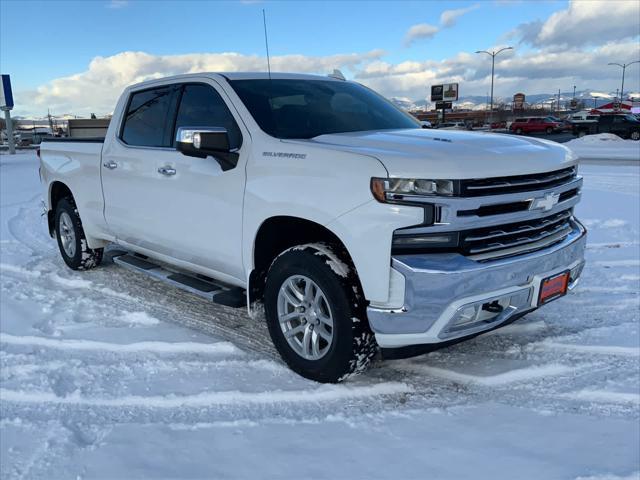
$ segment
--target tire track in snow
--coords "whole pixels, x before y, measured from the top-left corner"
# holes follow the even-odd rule
[[[269,339],[265,324],[259,320],[249,318],[244,309],[233,309],[216,305],[176,288],[108,264],[96,270],[83,272],[82,278],[65,279],[50,269],[59,268],[55,263],[45,260],[45,266],[37,267],[43,263],[40,258],[31,269],[9,266],[17,278],[24,272],[24,288],[16,289],[22,294],[39,295],[51,298],[51,280],[65,289],[53,292],[65,294],[57,300],[64,304],[70,304],[72,310],[77,310],[77,301],[85,302],[92,299],[85,293],[96,294],[92,306],[107,310],[120,310],[127,305],[129,309],[143,310],[160,320],[190,328],[234,343],[245,349],[273,358],[277,358],[277,354]],[[105,287],[96,284],[96,280],[112,284],[114,288]],[[114,318],[114,313],[105,313],[102,318]],[[121,287],[126,293],[114,290]],[[33,278],[39,273],[40,278]]]
[[[640,394],[634,393],[608,391],[586,389],[559,395],[563,398],[598,403],[629,404],[640,406]]]
[[[628,357],[640,357],[640,348],[619,346],[595,345],[573,344],[564,343],[551,341],[552,340],[543,340],[545,341],[528,344],[528,348],[534,350],[539,349],[562,350],[591,355],[593,354],[602,355],[608,355]]]
[[[40,405],[45,404],[68,405],[98,407],[135,408],[156,409],[195,408],[219,405],[234,405],[298,403],[302,399],[307,403],[314,403],[338,401],[365,397],[395,395],[414,392],[413,388],[406,383],[394,382],[384,382],[379,384],[361,386],[349,385],[322,385],[315,389],[301,390],[280,390],[257,392],[256,393],[236,391],[207,392],[192,395],[138,396],[123,396],[115,398],[95,397],[87,397],[76,393],[63,397],[47,392],[20,391],[0,388],[0,397],[4,402],[27,403]]]
[[[595,265],[607,268],[616,267],[640,267],[640,260],[636,259],[624,259],[620,260],[606,260],[591,262]]]
[[[462,373],[447,369],[425,365],[411,363],[395,367],[402,370],[406,370],[424,373],[435,377],[460,383],[467,383],[490,387],[501,386],[506,386],[515,383],[522,383],[552,376],[558,376],[577,371],[576,367],[558,364],[552,364],[526,367],[521,369],[513,369],[499,374],[482,376]]]
[[[50,348],[66,350],[85,351],[96,351],[96,350],[119,353],[145,352],[160,353],[171,353],[232,354],[243,355],[244,353],[234,345],[228,342],[205,343],[195,342],[168,342],[148,341],[125,344],[119,344],[88,340],[57,339],[33,336],[18,336],[0,332],[0,344]]]

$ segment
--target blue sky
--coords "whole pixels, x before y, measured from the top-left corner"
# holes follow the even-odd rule
[[[544,18],[566,2],[481,2],[480,7],[461,18],[456,26],[443,30],[433,41],[417,42],[407,48],[402,40],[408,28],[417,23],[437,24],[440,14],[445,10],[468,7],[479,2],[442,2],[430,1],[400,2],[276,1],[272,2],[132,1],[124,3],[104,1],[76,1],[70,2],[1,0],[1,50],[2,70],[11,73],[15,83],[28,88],[36,86],[51,78],[81,72],[94,56],[109,56],[126,50],[141,51],[158,55],[215,52],[233,52],[264,55],[262,9],[266,9],[271,54],[301,54],[318,56],[339,53],[366,51],[378,48],[388,51],[387,61],[396,62],[419,58],[442,60],[462,50],[472,51],[487,48],[498,42],[503,33],[514,28],[524,19]]]
[[[566,1],[455,1],[389,2],[237,1],[94,1],[57,2],[0,0],[0,65],[2,72],[11,74],[15,92],[22,92],[26,103],[35,97],[38,87],[53,93],[52,82],[87,71],[94,57],[110,58],[125,52],[140,52],[163,59],[190,54],[216,54],[231,52],[244,56],[264,57],[264,42],[262,26],[262,8],[267,12],[271,57],[294,55],[318,59],[340,54],[364,55],[368,52],[378,52],[358,65],[335,65],[346,69],[351,76],[382,90],[384,94],[406,96],[413,99],[420,93],[417,84],[403,90],[397,86],[407,81],[406,75],[393,85],[389,79],[364,81],[382,66],[387,77],[397,77],[397,73],[389,73],[389,68],[418,62],[421,68],[435,72],[434,81],[443,75],[464,77],[470,75],[452,68],[438,69],[458,55],[509,43],[515,45],[517,58],[538,54],[548,48],[557,50],[558,45],[523,41],[527,29],[515,34],[521,24],[543,25],[555,13],[574,8]],[[406,39],[411,26],[426,24],[438,31],[407,44]],[[634,35],[622,35],[618,40],[607,31],[601,40],[588,45],[589,52],[611,41],[634,41]],[[487,87],[479,83],[478,74],[473,74],[467,93],[482,94]],[[440,18],[443,11],[464,10],[449,27]],[[484,63],[469,64],[469,69],[480,69],[484,78],[490,65],[486,58]],[[310,69],[297,62],[282,62],[292,70]],[[118,63],[119,75],[131,66]],[[540,88],[544,91],[549,82],[541,82]],[[568,46],[573,50],[582,48],[579,44]],[[632,49],[628,54],[638,56]],[[67,106],[62,102],[55,107]]]

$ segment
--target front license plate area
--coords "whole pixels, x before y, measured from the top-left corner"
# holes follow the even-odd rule
[[[567,291],[570,277],[570,270],[546,278],[541,281],[538,302],[539,306],[565,295]]]

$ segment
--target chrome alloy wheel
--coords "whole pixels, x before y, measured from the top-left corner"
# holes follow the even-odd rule
[[[59,218],[59,232],[61,241],[64,251],[68,257],[73,258],[76,252],[76,236],[72,220],[68,213],[62,212]]]
[[[334,327],[332,313],[324,293],[314,281],[303,275],[292,275],[284,281],[278,293],[277,306],[277,311],[280,327],[289,345],[298,355],[307,360],[319,360],[327,353],[332,344]]]

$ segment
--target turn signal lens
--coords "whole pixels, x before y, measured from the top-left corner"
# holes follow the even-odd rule
[[[392,253],[397,254],[405,253],[428,252],[432,252],[439,249],[452,249],[458,246],[458,232],[451,232],[427,234],[399,234],[397,230],[393,235],[392,244]]]

